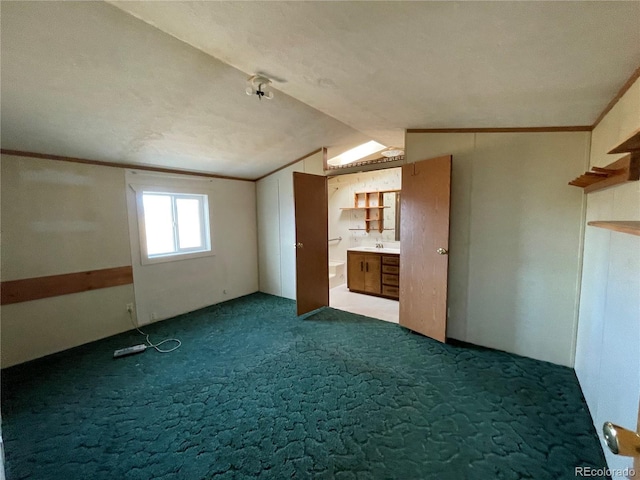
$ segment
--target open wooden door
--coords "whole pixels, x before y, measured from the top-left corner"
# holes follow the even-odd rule
[[[613,454],[633,458],[633,467],[626,469],[628,473],[624,474],[613,475],[614,477],[625,476],[631,480],[635,480],[640,479],[640,406],[639,408],[637,430],[628,429],[622,426],[616,425],[608,421],[604,423],[601,434],[604,442]]]
[[[629,477],[630,480],[640,480],[640,449],[636,449],[636,454],[634,455],[633,472]],[[640,405],[639,403],[638,412],[638,417],[636,431],[640,436]]]
[[[322,176],[293,172],[294,186],[294,200],[296,235],[296,288],[297,314],[301,315],[329,304],[328,242],[328,206],[326,177]]]
[[[404,165],[402,169],[401,222],[400,289],[399,322],[402,326],[442,342],[446,341],[448,255],[451,175],[452,156],[445,156]]]

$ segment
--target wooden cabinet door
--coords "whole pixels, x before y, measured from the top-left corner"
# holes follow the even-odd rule
[[[448,256],[451,175],[452,156],[445,156],[402,166],[401,225],[402,253],[400,257],[400,300],[399,323],[407,328],[442,342],[446,341]]]
[[[293,172],[296,239],[296,290],[297,314],[301,315],[329,304],[328,241],[328,205],[326,177],[322,176]]]
[[[367,255],[365,258],[364,291],[379,294],[381,293],[381,259],[380,255]]]
[[[352,252],[348,252],[347,271],[347,289],[363,291],[365,287],[365,263],[366,255]]]

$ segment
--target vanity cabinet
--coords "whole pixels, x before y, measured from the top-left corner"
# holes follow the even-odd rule
[[[385,254],[381,255],[382,259],[382,277],[381,281],[382,285],[382,295],[398,299],[399,297],[399,255],[389,255]]]
[[[381,293],[381,259],[379,255],[375,254],[369,254],[353,252],[348,252],[348,260],[347,275],[348,287],[350,290],[369,293]]]
[[[393,254],[367,252],[347,251],[347,285],[349,290],[360,293],[364,293],[398,299],[399,297],[399,255]]]

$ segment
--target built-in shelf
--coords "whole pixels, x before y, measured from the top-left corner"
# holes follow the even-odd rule
[[[592,167],[592,171],[588,171],[571,181],[569,185],[576,186],[583,188],[585,193],[589,193],[632,181],[638,181],[640,178],[640,128],[634,132],[625,140],[608,152],[610,154],[629,153],[627,155],[610,164],[605,167]]]
[[[640,129],[638,129],[625,140],[607,153],[612,154],[628,153],[628,154],[603,168],[596,167],[570,182],[569,185],[583,187],[585,194],[640,179]],[[604,221],[590,221],[587,225],[628,234],[640,236],[640,221]]]
[[[583,188],[585,193],[589,193],[640,179],[640,153],[631,153],[603,168],[599,167],[592,167],[593,171],[589,171],[569,182],[569,185],[576,186]]]
[[[603,228],[619,232],[640,236],[640,221],[589,221],[588,225],[596,227]]]
[[[353,211],[356,210],[365,210],[365,228],[363,229],[357,228],[348,230],[362,230],[369,232],[372,226],[371,223],[376,222],[374,226],[377,231],[381,233],[384,229],[384,219],[382,214],[382,210],[390,207],[383,204],[383,191],[377,191],[373,192],[356,192],[354,195],[354,207],[342,207],[341,210]]]
[[[347,230],[354,231],[368,231],[367,229],[363,228],[350,228]],[[383,228],[384,231],[396,230],[394,228]]]
[[[375,206],[371,207],[342,207],[339,209],[344,210],[367,210],[378,209],[391,208],[388,206]]]
[[[638,129],[628,138],[608,152],[610,154],[614,154],[640,151],[640,129]]]

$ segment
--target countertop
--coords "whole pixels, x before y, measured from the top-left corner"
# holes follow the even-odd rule
[[[366,247],[355,247],[353,248],[348,248],[347,251],[361,252],[370,253],[393,254],[400,255],[400,248],[392,248],[384,247],[386,248]]]

